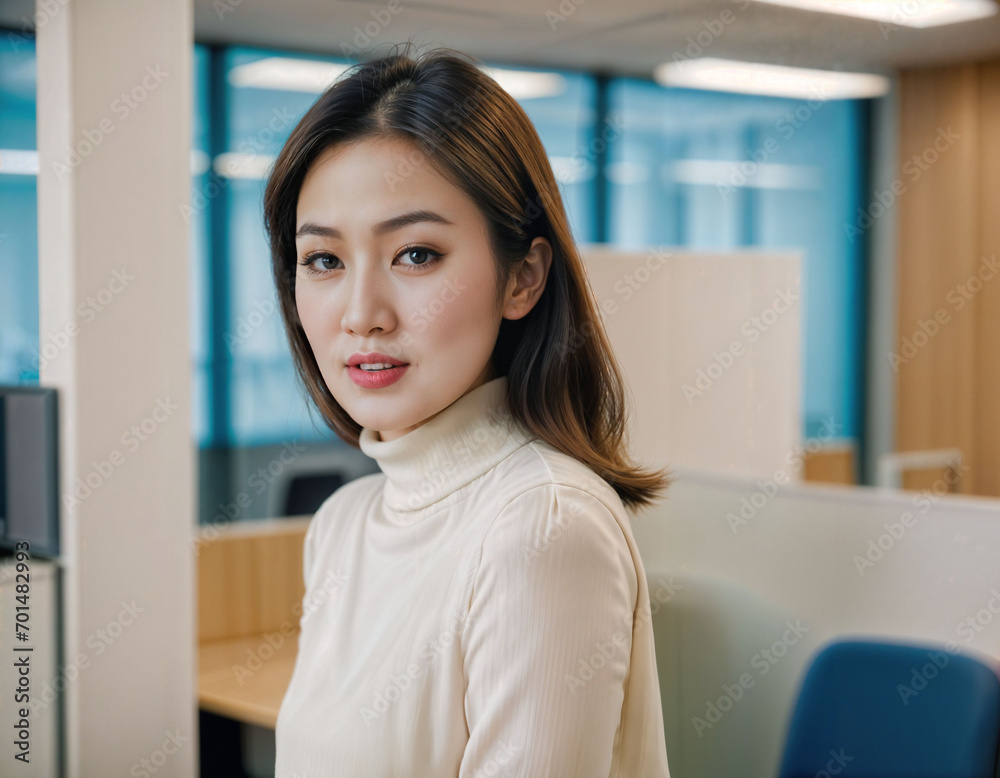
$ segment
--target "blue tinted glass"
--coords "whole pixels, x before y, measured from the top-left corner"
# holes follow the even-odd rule
[[[212,195],[218,196],[218,189],[213,187],[209,172],[209,113],[208,96],[209,60],[207,47],[198,44],[194,47],[193,70],[192,157],[192,190],[190,206],[184,215],[190,229],[190,288],[191,292],[190,329],[192,364],[192,432],[201,447],[207,444],[210,438],[209,397],[211,358],[209,314],[209,203]]]
[[[38,382],[39,360],[45,358],[40,352],[38,294],[37,198],[36,105],[36,71],[34,38],[4,30],[0,47],[0,278],[4,279],[0,286],[0,383],[34,384]],[[50,349],[58,348],[54,342],[48,344]]]
[[[850,241],[844,228],[860,205],[859,194],[862,163],[861,103],[847,100],[819,102],[680,89],[666,89],[652,82],[619,78],[611,84],[610,111],[626,128],[612,147],[608,171],[610,198],[609,241],[621,246],[672,245],[701,249],[756,247],[803,250],[803,390],[805,435],[818,436],[825,418],[839,424],[837,435],[857,436],[858,327],[863,315],[859,272],[861,245]]]

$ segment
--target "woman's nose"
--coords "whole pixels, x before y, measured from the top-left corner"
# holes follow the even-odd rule
[[[395,318],[392,309],[388,281],[378,269],[370,266],[359,268],[353,273],[349,273],[347,279],[346,304],[342,319],[344,330],[363,336],[376,329],[387,331],[392,329]]]

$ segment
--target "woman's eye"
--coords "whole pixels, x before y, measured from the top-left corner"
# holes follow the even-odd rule
[[[327,263],[340,262],[337,257],[327,254],[314,254],[307,256],[300,261],[300,264],[306,267],[307,271],[311,273],[321,273],[335,268],[325,265],[317,266],[316,262]]]
[[[398,256],[413,260],[415,255],[418,257],[422,256],[425,258],[421,261],[416,261],[414,265],[410,265],[410,267],[421,267],[432,264],[442,255],[426,247],[418,246],[413,246],[406,249]]]

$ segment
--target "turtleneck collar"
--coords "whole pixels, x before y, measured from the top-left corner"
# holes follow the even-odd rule
[[[384,491],[385,506],[397,511],[417,511],[439,501],[487,472],[533,437],[510,416],[506,406],[507,376],[499,376],[469,391],[419,427],[393,440],[381,441],[376,430],[362,428],[359,439],[360,450],[375,460],[387,478]]]

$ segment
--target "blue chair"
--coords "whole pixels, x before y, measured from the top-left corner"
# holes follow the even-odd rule
[[[1000,773],[1000,668],[933,646],[859,640],[839,640],[825,645],[814,657],[802,682],[788,730],[779,778],[996,778]]]

